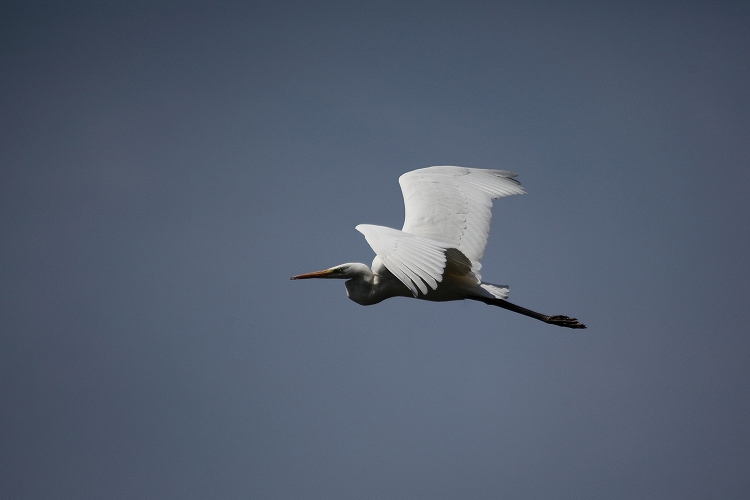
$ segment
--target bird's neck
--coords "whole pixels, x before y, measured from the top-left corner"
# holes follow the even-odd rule
[[[346,281],[345,284],[348,298],[361,305],[368,305],[376,303],[371,301],[374,279],[374,275],[368,268],[366,272],[364,270],[356,276]]]
[[[407,287],[389,273],[382,275],[369,272],[349,280],[345,284],[348,298],[361,305],[371,305],[376,304],[390,297],[399,296],[411,297],[412,295]]]

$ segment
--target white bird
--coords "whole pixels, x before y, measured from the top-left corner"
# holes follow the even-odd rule
[[[405,221],[401,231],[381,226],[364,224],[356,226],[376,253],[371,269],[361,263],[346,263],[324,270],[292,276],[292,280],[313,278],[344,279],[348,297],[360,305],[372,305],[394,296],[412,297],[430,301],[475,300],[506,309],[555,325],[571,328],[587,328],[577,320],[564,316],[547,316],[507,302],[509,287],[482,282],[479,271],[490,228],[492,200],[509,195],[525,193],[513,172],[448,166],[434,166],[405,173],[399,179],[405,203]]]

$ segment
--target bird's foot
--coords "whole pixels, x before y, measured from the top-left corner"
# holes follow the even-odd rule
[[[574,318],[570,318],[566,316],[557,315],[555,316],[550,316],[546,322],[549,324],[553,324],[558,326],[571,328],[578,329],[583,329],[587,327]]]

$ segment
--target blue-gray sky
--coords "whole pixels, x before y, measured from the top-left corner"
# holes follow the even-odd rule
[[[750,494],[750,341],[747,300],[750,295],[750,10],[746,2],[238,2],[6,3],[0,10],[0,115],[0,498],[238,498],[572,498],[748,498]],[[497,200],[482,274],[488,282],[510,284],[512,302],[546,313],[576,316],[590,328],[572,332],[474,302],[436,304],[400,298],[365,308],[347,300],[342,282],[289,282],[289,276],[350,261],[372,262],[373,253],[354,226],[363,222],[400,228],[404,212],[397,177],[405,171],[437,164],[513,170],[529,194]]]

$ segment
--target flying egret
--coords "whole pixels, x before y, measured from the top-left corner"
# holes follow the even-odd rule
[[[587,328],[576,319],[561,315],[549,316],[526,309],[507,301],[509,287],[482,282],[479,271],[490,228],[492,200],[509,195],[525,193],[513,172],[449,166],[434,166],[405,173],[399,179],[405,203],[405,221],[401,231],[376,225],[363,224],[356,226],[376,253],[371,269],[361,263],[346,263],[324,270],[292,276],[292,280],[313,278],[344,279],[348,297],[360,305],[372,305],[394,296],[412,297],[429,301],[474,300],[513,311],[553,325],[571,328]]]

